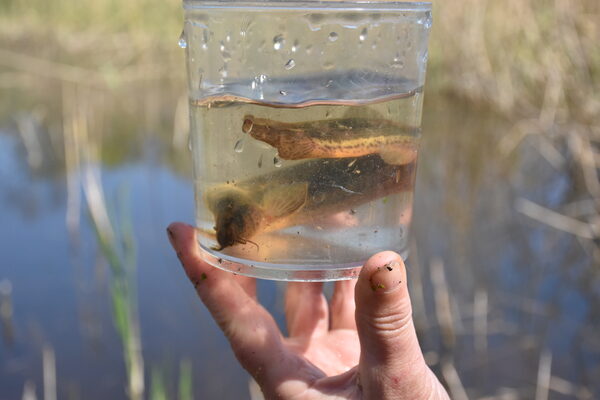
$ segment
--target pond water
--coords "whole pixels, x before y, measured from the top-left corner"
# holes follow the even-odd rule
[[[194,399],[235,399],[248,397],[248,376],[237,364],[228,345],[189,285],[166,239],[165,228],[170,221],[194,221],[190,154],[180,125],[173,128],[172,118],[179,93],[175,90],[147,89],[147,97],[133,99],[113,91],[96,96],[52,86],[42,94],[14,87],[1,103],[0,124],[0,310],[2,330],[0,345],[0,399],[18,399],[27,391],[42,399],[45,379],[47,389],[54,369],[58,399],[127,399],[128,377],[121,334],[114,324],[115,282],[126,282],[125,298],[138,303],[130,324],[139,327],[147,399],[162,391],[174,399],[189,362]],[[583,187],[581,174],[560,137],[551,143],[565,157],[553,165],[540,149],[547,140],[530,135],[508,152],[502,144],[513,123],[471,104],[426,93],[422,149],[417,176],[412,249],[408,264],[416,321],[425,354],[435,372],[456,388],[451,378],[455,369],[469,397],[533,398],[538,390],[538,379],[549,366],[549,398],[600,398],[600,284],[596,242],[577,237],[530,218],[522,210],[534,202],[550,209],[584,207],[589,197]],[[132,226],[131,245],[118,251],[127,271],[122,277],[106,257],[87,200],[97,188],[102,188],[115,233]],[[283,323],[282,296],[285,284],[261,281],[258,287],[262,303]],[[87,117],[87,133],[76,125]]]

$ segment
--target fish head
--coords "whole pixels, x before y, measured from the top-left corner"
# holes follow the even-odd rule
[[[245,115],[242,125],[242,131],[255,139],[265,142],[275,147],[279,137],[276,131],[272,130],[268,120],[260,118],[256,118],[252,115]]]
[[[258,231],[262,222],[262,213],[256,202],[251,200],[242,190],[230,189],[225,189],[219,192],[211,194],[209,207],[215,216],[215,228],[217,241],[221,249],[240,243],[244,243]]]

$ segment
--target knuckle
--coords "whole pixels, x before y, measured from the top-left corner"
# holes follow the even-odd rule
[[[369,325],[381,334],[393,336],[398,334],[408,329],[412,326],[412,317],[410,313],[405,314],[403,313],[393,313],[385,315],[376,315],[371,317],[368,321]]]

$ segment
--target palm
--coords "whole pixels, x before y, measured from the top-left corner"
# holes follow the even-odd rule
[[[281,339],[281,351],[278,362],[270,364],[278,376],[275,385],[268,385],[274,389],[268,396],[302,400],[336,398],[357,398],[358,392],[353,368],[358,364],[360,353],[360,346],[353,313],[354,305],[353,295],[355,282],[337,282],[330,307],[321,291],[322,283],[290,283],[286,292],[286,318],[289,337]],[[236,278],[251,297],[250,301],[261,311],[262,327],[279,332],[269,314],[256,302],[254,294],[254,281],[248,278]],[[252,366],[246,364],[245,349],[239,348],[232,342],[234,350],[242,363],[252,373]],[[252,374],[260,381],[260,374]]]
[[[312,368],[317,368],[326,376],[331,376],[343,373],[358,364],[358,360],[360,355],[358,337],[356,330],[344,329],[332,330],[324,336],[309,338],[305,337],[299,338],[287,338],[285,342],[290,351],[296,353],[310,363]]]

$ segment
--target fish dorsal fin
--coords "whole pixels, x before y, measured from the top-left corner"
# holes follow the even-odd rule
[[[280,218],[287,216],[301,209],[307,203],[308,187],[308,183],[293,183],[295,184],[281,185],[267,191],[264,196],[262,202],[264,210],[269,216]]]
[[[277,148],[280,158],[287,160],[296,160],[310,158],[314,158],[313,152],[315,148],[315,144],[314,140],[305,136],[297,136],[293,137],[289,136],[285,136],[280,138],[279,146]]]

